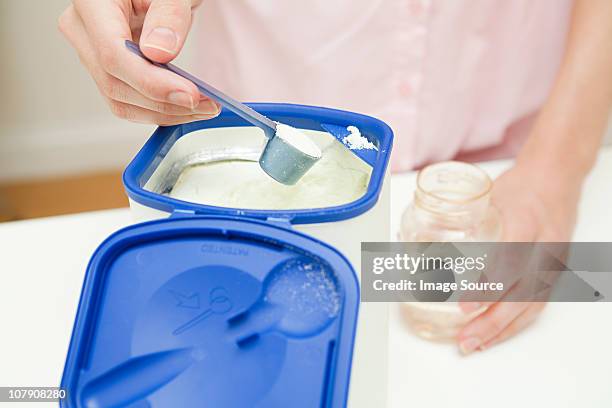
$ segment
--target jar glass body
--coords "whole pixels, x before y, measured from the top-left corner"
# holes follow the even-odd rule
[[[458,162],[441,162],[426,167],[419,172],[416,189],[413,202],[407,207],[402,216],[399,240],[407,242],[492,242],[499,241],[501,237],[501,227],[497,211],[490,203],[491,180],[483,170],[471,164]],[[464,325],[486,309],[483,307],[469,314],[463,313],[456,302],[407,302],[402,304],[402,313],[412,329],[419,336],[433,340],[452,340]]]

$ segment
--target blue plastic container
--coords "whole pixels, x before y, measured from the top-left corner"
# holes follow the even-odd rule
[[[168,218],[132,225],[110,236],[94,253],[87,270],[62,381],[69,394],[62,407],[207,407],[222,408],[245,407],[344,407],[347,403],[359,302],[359,283],[353,266],[336,248],[292,228],[292,224],[324,223],[345,220],[365,212],[377,202],[388,160],[392,137],[389,127],[376,119],[340,111],[302,106],[265,104],[252,106],[271,118],[300,128],[321,129],[321,123],[336,125],[356,125],[379,146],[367,194],[359,200],[341,207],[287,212],[221,208],[188,203],[144,190],[144,185],[176,140],[194,130],[209,127],[246,126],[243,120],[226,111],[214,120],[158,129],[125,171],[124,182],[130,199],[148,207],[173,214]]]

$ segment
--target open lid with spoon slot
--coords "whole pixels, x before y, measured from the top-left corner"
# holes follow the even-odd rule
[[[343,256],[330,246],[283,226],[239,217],[199,216],[176,216],[169,219],[134,225],[112,235],[97,249],[88,266],[61,386],[69,391],[62,407],[254,407],[288,406],[295,407],[342,407],[346,405],[359,300],[359,286],[354,270]]]

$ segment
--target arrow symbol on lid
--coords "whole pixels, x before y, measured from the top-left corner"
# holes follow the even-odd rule
[[[176,307],[179,307],[191,309],[200,309],[200,300],[199,293],[194,293],[187,295],[181,293],[173,290],[169,290],[169,293],[173,296],[176,301]]]

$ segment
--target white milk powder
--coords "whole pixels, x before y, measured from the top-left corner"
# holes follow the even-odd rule
[[[295,185],[289,186],[281,184],[272,179],[261,169],[256,161],[238,160],[231,160],[194,165],[183,169],[169,195],[180,200],[215,206],[249,209],[299,209],[327,207],[341,205],[354,201],[363,196],[367,188],[372,168],[354,155],[332,136],[324,132],[302,131],[315,140],[317,149],[323,148],[323,156]]]
[[[358,128],[354,126],[348,126],[347,129],[350,133],[349,135],[343,138],[342,142],[352,150],[363,150],[361,149],[373,150],[371,149],[377,150],[376,146],[366,138],[362,136]]]
[[[302,152],[312,157],[320,158],[322,153],[319,147],[303,132],[291,126],[277,122],[276,131],[276,136]]]

